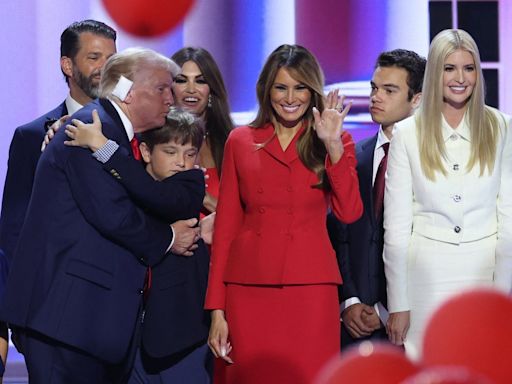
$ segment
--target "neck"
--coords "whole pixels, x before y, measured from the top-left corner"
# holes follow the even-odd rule
[[[457,128],[463,118],[464,115],[467,108],[466,104],[462,107],[455,107],[447,103],[444,104],[443,112],[442,112],[445,119],[449,125],[453,128]]]
[[[393,124],[384,126],[384,125],[381,126],[384,134],[389,140],[391,140],[393,135],[392,130],[393,132],[394,122]]]
[[[80,104],[85,105],[92,101],[92,99],[84,93],[82,89],[80,88],[70,80],[69,86],[70,90],[70,94],[72,98]]]

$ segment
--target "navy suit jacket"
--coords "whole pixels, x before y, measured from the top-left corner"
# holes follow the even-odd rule
[[[41,146],[46,132],[45,123],[50,119],[58,119],[68,112],[64,101],[58,107],[29,123],[19,127],[15,131],[10,145],[8,165],[3,194],[2,209],[0,220],[0,247],[10,261],[12,258],[24,220],[32,189],[36,167],[41,154]]]
[[[201,239],[192,257],[170,254],[152,269],[152,285],[145,308],[145,314],[142,330],[142,346],[147,354],[156,358],[166,357],[186,350],[198,344],[204,343],[208,335],[210,315],[203,309],[209,268],[209,254]],[[130,195],[137,204],[163,220],[170,223],[199,216],[203,203],[205,191],[204,173],[199,170],[190,170],[178,173],[162,181],[156,181],[142,168],[141,163],[129,158],[128,152],[123,148],[119,148],[104,166],[127,190]]]
[[[376,221],[373,205],[373,188],[372,184],[374,151],[377,140],[377,135],[357,143],[356,147],[357,169],[359,185],[364,211],[360,219],[349,225],[339,222],[331,213],[328,217],[328,229],[331,240],[336,253],[344,284],[339,287],[340,302],[355,296],[359,298],[361,302],[371,306],[380,301],[385,307],[387,301],[384,268],[382,255],[383,247],[383,223]],[[347,334],[342,336],[342,345],[347,345],[355,341]],[[382,329],[378,332],[378,337],[386,336]]]
[[[111,363],[121,362],[127,353],[138,321],[142,300],[142,291],[147,265],[155,265],[161,262],[172,239],[172,234],[168,224],[146,214],[134,204],[124,188],[114,178],[104,171],[102,165],[93,158],[89,150],[65,146],[62,142],[66,139],[64,130],[60,130],[42,155],[38,164],[31,198],[15,255],[10,266],[5,298],[1,307],[0,318],[14,326],[34,330],[53,339],[85,351],[98,358]],[[83,108],[71,117],[90,123],[93,109],[97,109],[102,122],[104,134],[128,149],[129,142],[118,113],[108,100],[96,100]]]

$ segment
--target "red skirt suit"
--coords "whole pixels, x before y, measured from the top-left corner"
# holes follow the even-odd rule
[[[324,363],[338,352],[340,327],[337,287],[341,279],[335,255],[329,240],[326,228],[326,215],[329,205],[342,222],[354,222],[363,212],[359,193],[354,145],[349,132],[342,135],[345,151],[339,162],[333,165],[326,159],[326,170],[332,189],[331,194],[311,186],[318,183],[317,176],[303,165],[296,150],[296,142],[303,130],[299,131],[287,149],[283,151],[276,136],[272,137],[274,129],[270,124],[261,128],[241,127],[234,129],[227,140],[225,148],[206,302],[206,309],[224,309],[229,328],[229,339],[233,347],[231,354],[234,364],[229,366],[217,360],[214,383],[261,384],[282,383],[309,384]],[[259,150],[257,144],[267,143]]]

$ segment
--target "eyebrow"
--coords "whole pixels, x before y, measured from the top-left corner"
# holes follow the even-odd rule
[[[397,85],[392,83],[388,83],[381,85],[381,88],[391,88],[399,90],[401,88]],[[371,86],[373,86],[377,87],[377,85],[374,81],[370,81]]]

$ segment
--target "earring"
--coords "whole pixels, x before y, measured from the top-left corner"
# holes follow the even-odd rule
[[[212,96],[210,93],[208,97],[208,102],[207,106],[208,108],[212,108]]]

